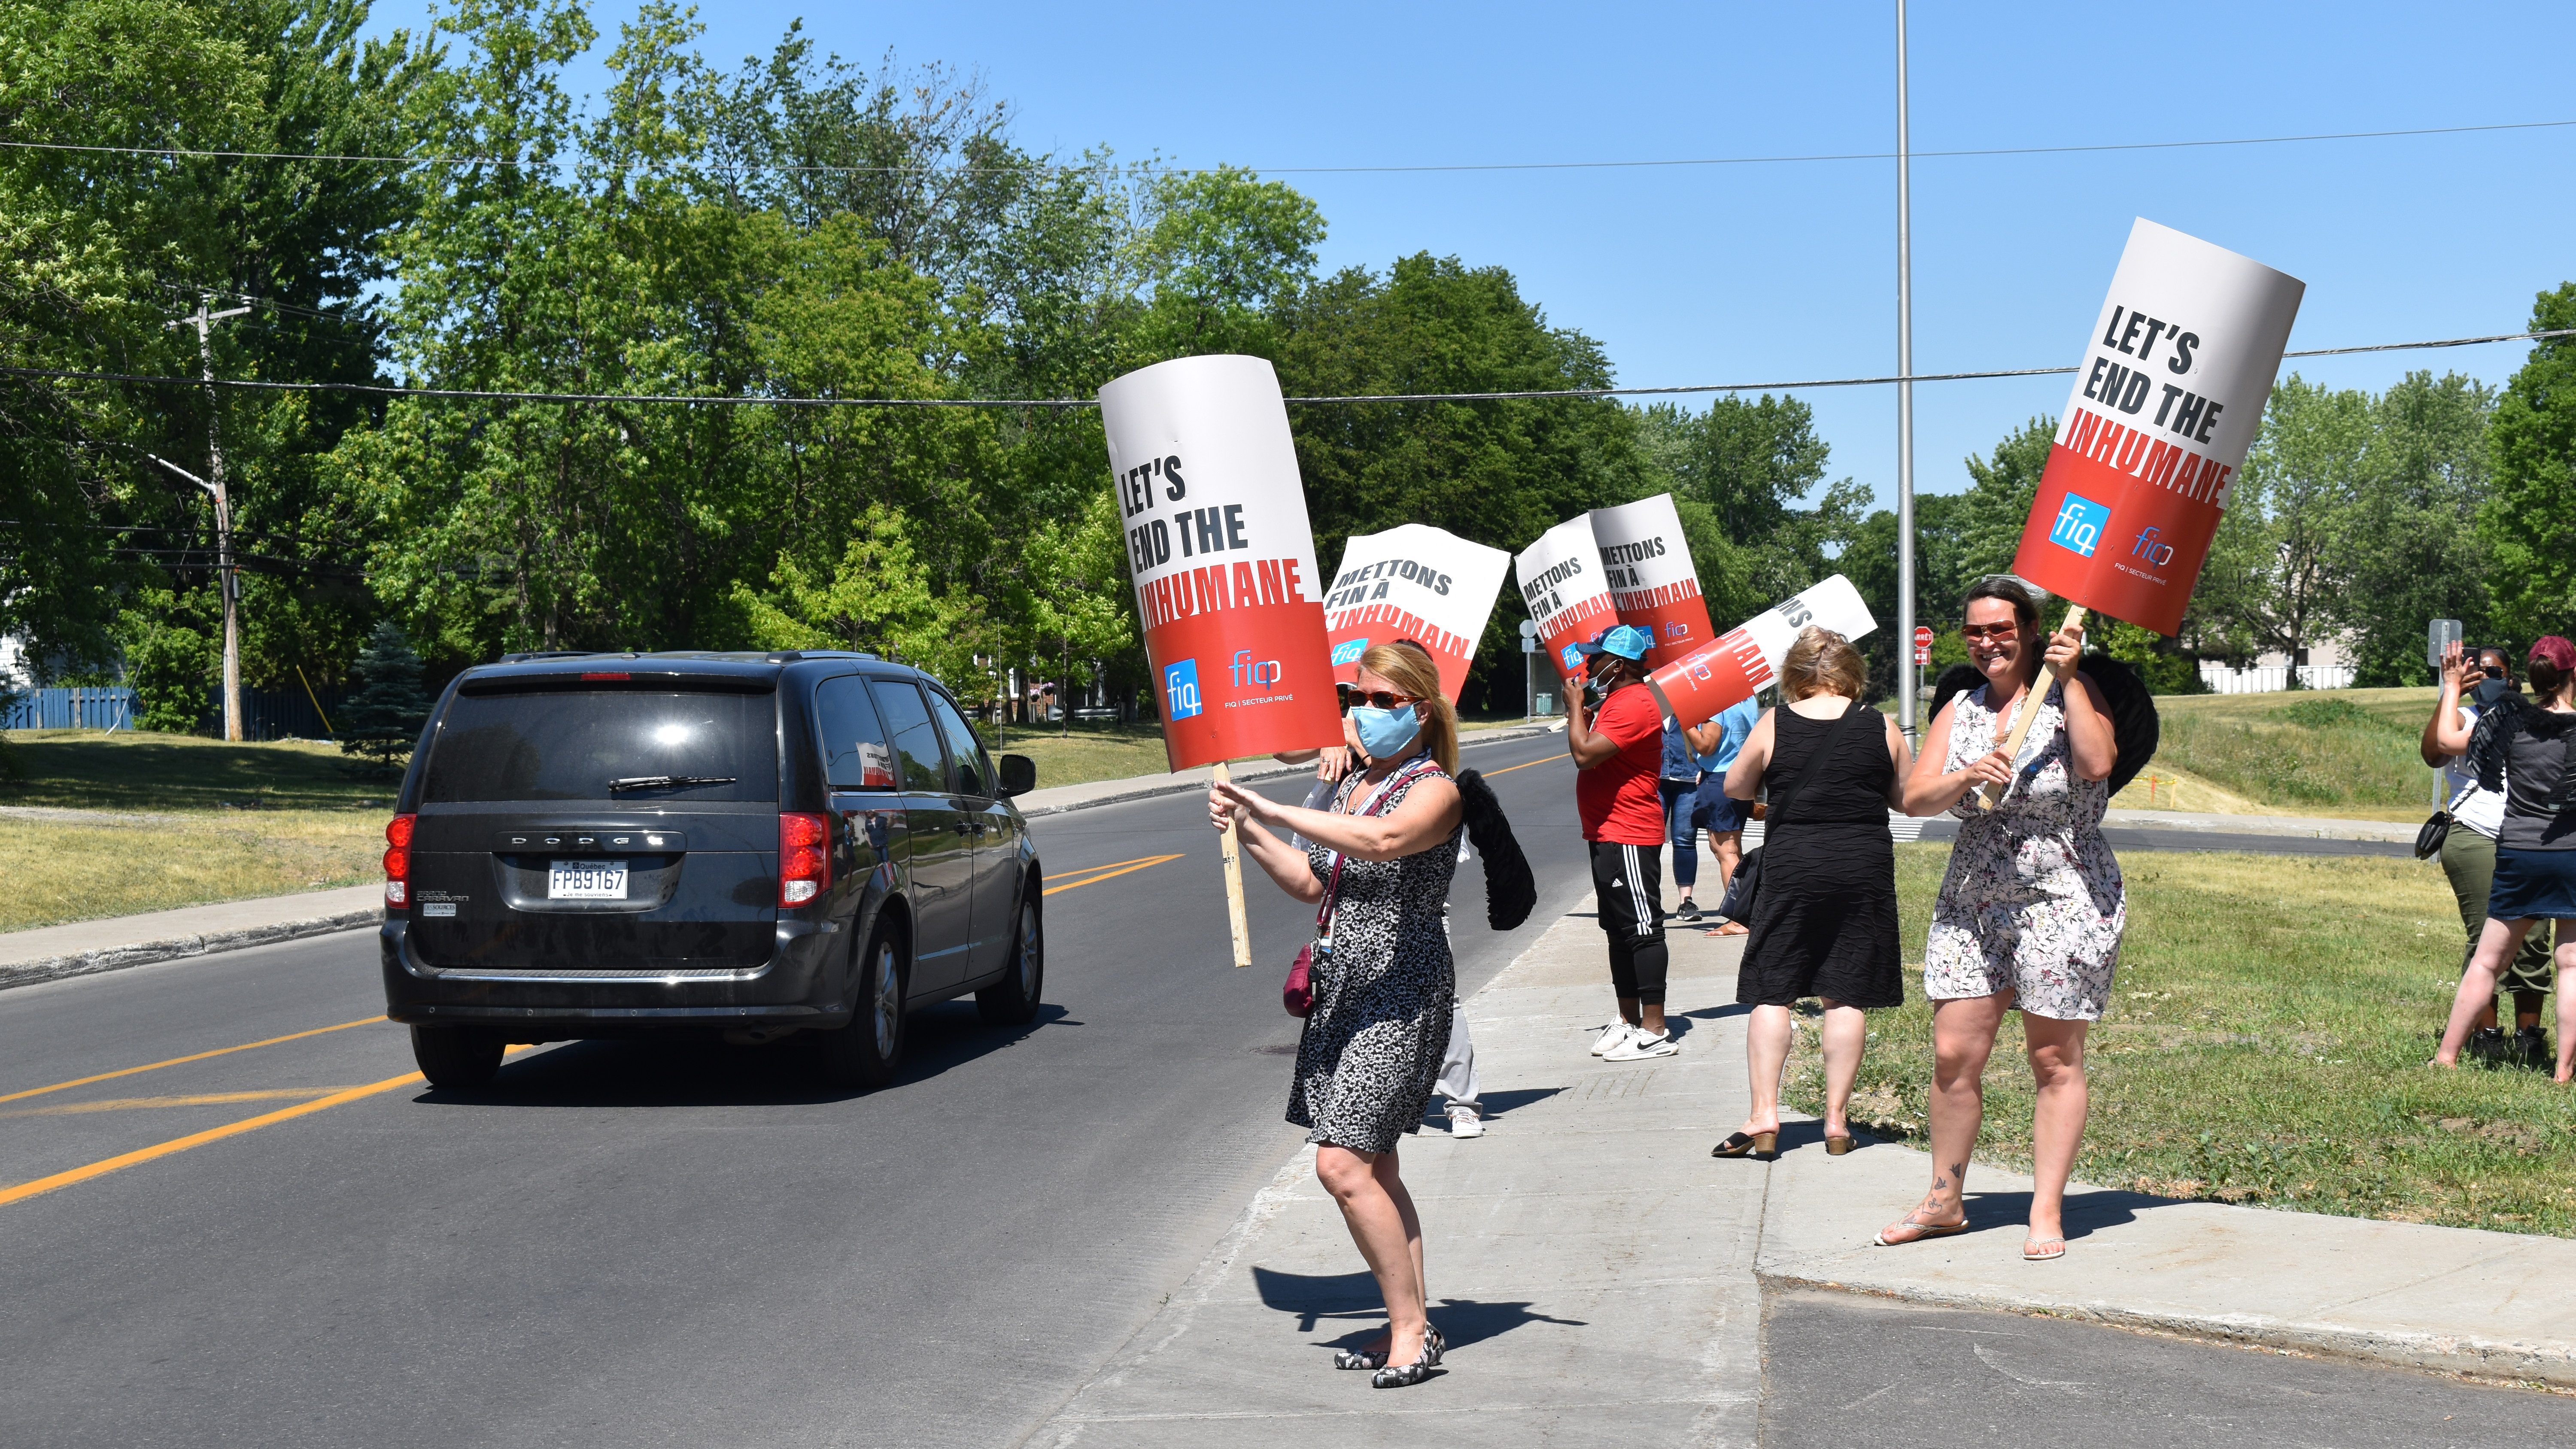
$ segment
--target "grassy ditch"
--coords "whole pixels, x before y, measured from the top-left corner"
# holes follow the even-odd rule
[[[2533,1070],[2471,1068],[2439,1074],[2424,1067],[2457,980],[2462,941],[2456,910],[2436,865],[2378,858],[2136,853],[2124,858],[2130,921],[2112,1008],[2090,1037],[2092,1118],[2076,1173],[2085,1182],[2165,1195],[2384,1219],[2576,1237],[2576,1092]],[[1874,1014],[1853,1117],[1882,1136],[1922,1138],[1931,1068],[1929,1008],[1921,999],[1921,952],[1947,846],[1897,847],[1909,1004]],[[2017,1018],[2009,1018],[1986,1076],[1987,1112],[1979,1158],[2027,1171],[2032,1097]],[[1801,1017],[1787,1100],[1799,1111],[1822,1111],[1822,1073],[1813,1019]]]
[[[2179,809],[2228,811],[2232,800],[2259,812],[2376,818],[2420,818],[2429,807],[2431,775],[2416,752],[2420,732],[2436,696],[2428,687],[2160,697],[2161,743],[2147,773],[2180,778]],[[2143,783],[2124,791],[2119,804],[2132,807],[2145,804]],[[2155,805],[2176,809],[2167,789],[2158,789]]]

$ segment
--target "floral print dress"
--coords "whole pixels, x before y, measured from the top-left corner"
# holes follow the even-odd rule
[[[1925,991],[1935,1001],[2014,992],[2017,1009],[2052,1019],[2098,1021],[2108,1002],[2125,920],[2125,890],[2120,868],[2099,827],[2110,798],[2107,782],[2082,779],[2071,767],[2062,681],[2046,697],[2019,758],[2012,786],[1992,811],[1981,809],[1979,791],[1966,796],[1951,812],[1962,822],[1936,903],[1927,947]],[[1955,700],[1945,771],[1963,768],[1994,749],[2010,725],[1987,706],[1987,686]]]

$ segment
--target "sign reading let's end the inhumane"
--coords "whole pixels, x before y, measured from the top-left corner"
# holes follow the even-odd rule
[[[2175,634],[2255,434],[2304,291],[2304,282],[2242,256],[2142,218],[2136,221],[2088,344],[2015,557],[2014,572],[2073,603],[2168,635]]]
[[[1282,395],[1271,363],[1254,357],[1216,355],[1166,361],[1110,381],[1100,392],[1104,428],[1146,650],[1158,684],[1169,766],[1176,771],[1227,759],[1339,743],[1341,733],[1311,532]]]

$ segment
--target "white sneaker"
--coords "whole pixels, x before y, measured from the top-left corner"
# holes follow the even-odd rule
[[[1482,1136],[1485,1130],[1478,1107],[1472,1104],[1454,1102],[1447,1104],[1446,1111],[1449,1122],[1450,1135],[1456,1138],[1470,1138]]]
[[[1591,1055],[1604,1058],[1615,1048],[1626,1042],[1638,1029],[1622,1020],[1615,1021],[1604,1029],[1591,1048]]]
[[[1603,1053],[1605,1061],[1622,1062],[1669,1056],[1678,1053],[1678,1043],[1667,1033],[1650,1037],[1637,1029],[1625,1040]]]

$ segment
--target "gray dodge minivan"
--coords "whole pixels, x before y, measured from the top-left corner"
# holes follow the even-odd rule
[[[920,671],[856,652],[523,654],[465,671],[444,692],[415,749],[387,835],[381,957],[389,1017],[410,1026],[418,1067],[435,1087],[472,1088],[493,1078],[507,1044],[687,1032],[744,1043],[809,1032],[822,1077],[840,1086],[881,1086],[900,1061],[907,1012],[972,991],[986,1022],[1021,1025],[1036,1016],[1043,982],[1042,873],[1026,823],[1011,798],[1034,788],[1034,764],[1024,756],[989,757],[945,688]]]

